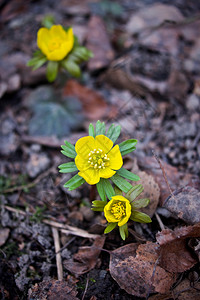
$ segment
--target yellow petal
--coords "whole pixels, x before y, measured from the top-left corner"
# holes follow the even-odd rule
[[[115,195],[117,196],[113,196],[111,199],[111,201],[115,200],[122,201],[126,203],[129,203],[130,205],[130,201],[124,197],[120,195]]]
[[[66,47],[62,44],[61,46],[53,51],[49,51],[47,55],[48,60],[55,61],[59,61],[63,59],[67,54],[68,53],[67,48],[64,48]]]
[[[88,184],[93,185],[99,182],[100,178],[99,175],[99,171],[93,168],[89,168],[85,170],[79,172],[78,175],[85,179],[85,180]]]
[[[37,34],[37,44],[39,49],[46,55],[47,55],[48,51],[48,46],[47,46],[50,40],[49,30],[48,29],[43,27],[44,28],[40,28]]]
[[[66,34],[67,34],[67,39],[68,47],[68,51],[71,51],[72,47],[73,49],[74,42],[74,38],[73,29],[71,28],[69,28]]]
[[[116,172],[117,171],[114,171],[108,167],[104,168],[106,169],[99,169],[99,176],[102,178],[109,178],[113,176]]]
[[[90,136],[86,136],[86,137],[81,138],[77,141],[75,145],[75,149],[76,153],[82,157],[83,159],[87,159],[88,157],[89,152],[95,149],[95,145],[94,138]]]
[[[107,204],[104,208],[104,213],[105,217],[109,223],[116,222],[118,222],[118,218],[117,220],[112,213],[111,214],[110,210],[106,209]]]
[[[122,226],[128,222],[130,216],[126,215],[125,217],[121,219],[118,223],[118,226]]]
[[[67,39],[67,34],[66,32],[61,25],[53,25],[50,29],[50,33],[51,37],[54,37],[59,38],[64,41],[65,40]]]
[[[113,142],[107,137],[104,135],[97,135],[95,138],[95,144],[96,148],[100,148],[101,149],[106,153],[108,153],[113,146]]]
[[[113,204],[113,200],[112,199],[105,205],[104,210],[104,212],[110,210],[111,210],[111,208]],[[113,198],[113,197],[112,196],[112,198]]]
[[[111,169],[118,170],[122,167],[123,163],[123,161],[121,153],[119,149],[119,146],[117,145],[115,146],[114,146],[108,154],[108,158],[110,159],[109,162],[110,162],[110,166],[109,166]]]
[[[80,155],[77,155],[75,158],[75,163],[77,167],[80,171],[83,171],[90,167],[90,166],[87,159],[82,158]]]
[[[127,223],[131,215],[131,205],[129,201],[130,200],[128,200],[122,196],[126,201],[123,202],[126,202],[126,213],[125,217],[121,219],[118,223],[118,226],[121,226]]]

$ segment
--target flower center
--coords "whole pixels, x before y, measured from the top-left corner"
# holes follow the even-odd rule
[[[107,155],[108,154],[104,154],[103,150],[98,148],[91,151],[90,152],[88,155],[88,162],[92,168],[93,167],[95,169],[104,169],[110,165],[109,160],[110,160]]]
[[[121,219],[125,214],[126,216],[125,208],[125,204],[121,202],[116,202],[118,203],[113,204],[111,209],[111,213],[113,214],[116,219]]]
[[[49,43],[48,47],[50,51],[54,51],[54,50],[59,48],[60,47],[60,43],[59,39],[54,39],[56,38],[52,39]]]

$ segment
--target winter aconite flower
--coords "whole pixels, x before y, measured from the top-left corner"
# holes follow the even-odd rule
[[[96,200],[92,202],[92,211],[100,211],[104,212],[105,218],[107,219],[108,223],[104,233],[109,233],[117,226],[119,227],[119,231],[121,236],[124,241],[128,235],[128,226],[127,224],[130,219],[135,222],[146,223],[151,223],[151,218],[144,213],[138,210],[145,207],[149,204],[149,199],[145,198],[141,199],[136,198],[142,193],[144,189],[142,185],[140,184],[134,186],[123,196],[121,191],[118,188],[117,195],[113,195],[107,203],[106,199],[105,201]]]
[[[116,172],[118,170],[122,167],[123,162],[121,153],[118,145],[113,146],[113,142],[109,138],[104,135],[97,135],[95,138],[91,136],[87,136],[79,139],[75,145],[75,150],[77,154],[75,159],[75,163],[79,171],[78,175],[85,179],[86,183],[93,185],[99,182],[100,178],[109,178],[113,176]]]
[[[113,184],[125,193],[129,191],[132,187],[131,183],[126,180],[137,181],[141,179],[136,175],[122,167],[123,163],[123,156],[135,150],[135,145],[137,144],[137,140],[131,139],[121,142],[120,144],[114,145],[120,134],[121,129],[120,125],[111,124],[107,131],[106,128],[105,123],[98,120],[96,123],[96,128],[90,123],[88,130],[89,136],[82,137],[74,145],[65,140],[65,145],[60,146],[62,147],[61,153],[74,160],[72,161],[61,164],[59,167],[61,173],[68,173],[77,172],[74,176],[67,181],[64,185],[69,190],[73,190],[80,186],[85,182],[91,185],[96,185],[100,198],[104,201],[106,201],[106,197],[110,198],[115,195]]]
[[[109,223],[117,223],[119,227],[127,223],[131,215],[131,205],[129,200],[124,197],[120,195],[116,195],[118,196],[113,196],[109,202],[105,205],[104,209],[104,213],[105,217]]]
[[[74,37],[72,28],[69,28],[67,32],[65,31],[61,25],[54,25],[49,29],[44,27],[39,29],[37,36],[37,44],[39,48],[47,58],[48,60],[53,61],[59,61],[63,59],[72,49],[74,44]]]

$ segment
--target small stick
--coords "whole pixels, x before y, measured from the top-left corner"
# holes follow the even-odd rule
[[[100,236],[101,235],[95,234],[91,234],[84,230],[77,227],[70,226],[66,224],[62,224],[51,220],[45,219],[44,218],[41,222],[46,224],[59,229],[64,233],[82,237],[85,238],[95,239],[96,238]],[[6,209],[17,214],[21,214],[25,216],[32,216],[33,214],[25,212],[22,210],[18,209],[5,205],[6,206],[2,206]]]
[[[165,226],[162,221],[159,215],[155,212],[155,215],[161,229],[162,230],[166,229],[165,228]]]
[[[61,255],[60,250],[60,245],[58,229],[54,227],[52,227],[52,232],[54,241],[56,257],[57,272],[58,276],[58,280],[62,281],[63,279],[63,271]]]
[[[89,275],[87,275],[87,279],[85,289],[81,300],[84,300],[88,287],[89,279]]]

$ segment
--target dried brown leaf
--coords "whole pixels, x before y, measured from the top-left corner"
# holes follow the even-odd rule
[[[92,71],[108,66],[108,65],[114,58],[114,52],[112,49],[106,29],[103,20],[98,16],[92,16],[89,22],[88,27],[87,45],[86,46],[94,53],[94,57],[89,60],[88,65],[88,69]]]
[[[121,288],[126,290],[127,293],[140,297],[146,297],[150,292],[154,292],[165,293],[169,290],[174,281],[173,275],[166,271],[164,269],[157,265],[158,255],[156,251],[158,247],[155,243],[147,242],[146,244],[142,244],[138,246],[138,244],[129,244],[119,248],[115,250],[111,253],[110,266],[110,271],[111,275],[117,282]]]
[[[183,187],[183,188],[176,192],[174,196],[170,196],[165,202],[164,205],[167,209],[178,217],[186,222],[186,223],[193,224],[200,222],[200,215],[199,211],[200,203],[200,191],[194,187],[188,186]]]
[[[152,176],[143,171],[140,171],[136,173],[141,179],[140,179],[139,183],[143,185],[144,189],[144,191],[140,194],[140,198],[149,198],[150,200],[150,202],[148,206],[140,210],[143,212],[147,214],[151,217],[153,216],[155,212],[159,202],[160,193],[160,189],[158,185]]]
[[[129,22],[128,23],[126,28],[129,33],[133,34],[138,33],[142,30],[161,25],[166,21],[181,21],[184,19],[181,13],[176,7],[172,5],[168,5],[160,3],[155,3],[152,5],[150,5],[143,8],[137,12],[133,14]]]
[[[158,294],[153,296],[149,297],[149,300],[169,300],[173,299],[184,300],[199,300],[199,297],[200,283],[198,282],[193,285],[191,285],[191,283],[188,279],[184,279],[181,283],[174,288],[173,291],[167,294],[163,295]]]
[[[77,296],[76,298],[77,292],[74,286],[65,281],[61,281],[53,280],[54,279],[47,281],[43,281],[38,284],[36,283],[33,287],[31,291],[31,294],[28,299],[39,299],[43,300],[47,299],[49,300],[53,300],[57,299],[62,300],[68,299],[69,300],[78,300]]]
[[[173,231],[169,229],[165,229],[158,233],[156,236],[157,241],[160,246],[159,252],[160,256],[159,265],[169,272],[175,272],[173,273],[181,272],[185,271],[189,269],[197,263],[197,257],[196,259],[193,252],[192,254],[192,249],[189,249],[188,244],[188,238],[200,237],[200,223],[193,226],[183,227],[178,228]]]
[[[97,260],[105,241],[105,236],[101,236],[96,238],[92,246],[80,247],[78,253],[76,253],[73,257],[74,260],[67,260],[63,262],[65,268],[69,270],[72,273],[76,275],[81,275],[88,272],[96,266]]]
[[[138,157],[138,165],[143,169],[149,174],[153,176],[155,180],[158,184],[160,188],[160,203],[163,204],[164,202],[170,194],[170,192],[166,181],[163,175],[163,173],[155,157],[141,157],[143,158]],[[184,176],[180,173],[179,172],[177,168],[168,164],[162,160],[160,158],[160,161],[162,165],[166,175],[167,179],[172,191],[176,190],[179,186],[188,184],[191,180],[192,177],[191,174],[187,174]]]
[[[91,119],[96,120],[101,118],[106,115],[107,111],[107,105],[104,99],[100,94],[93,90],[87,87],[82,85],[76,81],[74,80],[69,80],[66,85],[64,89],[64,95],[69,96],[74,96],[78,98],[81,102],[83,106],[83,110],[87,117]]]

